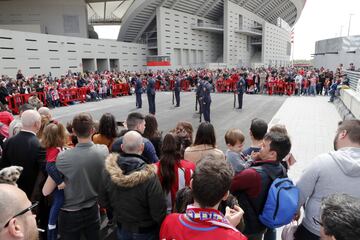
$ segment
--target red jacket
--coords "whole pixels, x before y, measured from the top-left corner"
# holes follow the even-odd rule
[[[201,240],[217,239],[236,240],[248,240],[241,232],[228,228],[217,226],[213,226],[195,222],[191,221],[183,214],[169,214],[165,219],[162,224],[160,231],[160,240],[188,240],[192,239]]]

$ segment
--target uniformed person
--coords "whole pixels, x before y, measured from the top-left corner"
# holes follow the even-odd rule
[[[155,80],[152,73],[149,73],[148,75],[147,92],[148,101],[149,107],[149,113],[155,115]]]
[[[209,81],[209,77],[205,76],[207,77],[204,77],[203,90],[202,109],[204,119],[206,122],[210,122],[210,113],[211,97],[210,93],[212,92],[212,85]]]
[[[197,82],[196,97],[196,112],[197,110],[197,105],[199,105],[199,111],[201,115],[202,113],[202,106],[203,90],[203,80],[201,78],[197,78]]]
[[[236,89],[237,87],[238,103],[238,109],[242,109],[243,101],[243,97],[245,90],[245,81],[243,77],[243,76],[242,74],[238,82],[237,81]]]
[[[136,102],[136,107],[138,108],[142,108],[142,93],[143,91],[142,86],[142,82],[139,75],[138,74],[135,78],[135,86]]]
[[[180,105],[180,99],[181,83],[181,79],[179,78],[179,74],[177,74],[179,73],[175,74],[175,81],[174,90],[176,103],[175,107],[179,107]]]

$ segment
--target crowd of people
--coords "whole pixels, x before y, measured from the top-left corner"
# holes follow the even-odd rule
[[[1,150],[0,171],[0,239],[100,239],[100,228],[103,218],[109,229],[114,229],[116,238],[121,240],[142,239],[206,239],[275,240],[278,226],[284,226],[283,239],[309,240],[322,239],[351,240],[360,238],[360,192],[356,189],[360,182],[360,120],[347,120],[340,123],[334,139],[334,150],[316,157],[294,185],[286,173],[296,161],[291,152],[291,141],[285,125],[269,126],[263,119],[255,118],[249,123],[250,147],[244,150],[245,135],[237,128],[228,129],[221,141],[225,142],[227,149],[219,149],[214,127],[210,122],[210,92],[215,91],[216,82],[230,79],[236,82],[239,108],[242,108],[242,94],[269,93],[272,83],[293,83],[295,95],[330,95],[330,101],[334,100],[339,83],[347,84],[342,65],[334,73],[323,68],[307,70],[290,68],[246,69],[222,69],[212,71],[207,69],[147,72],[112,72],[77,74],[70,73],[57,79],[44,75],[27,78],[19,71],[15,80],[2,75],[0,85],[0,146]],[[121,128],[112,113],[105,113],[97,122],[87,113],[78,114],[66,126],[53,118],[50,109],[35,101],[30,101],[19,107],[19,116],[15,118],[7,110],[7,97],[19,94],[46,93],[46,106],[59,107],[59,93],[60,89],[89,88],[90,99],[99,100],[111,95],[112,85],[118,83],[129,84],[136,95],[136,107],[141,108],[141,93],[146,89],[149,102],[149,115],[145,116],[138,112],[131,112]],[[178,121],[170,132],[163,133],[155,116],[155,85],[160,86],[158,90],[175,90],[176,107],[180,107],[180,82],[185,78],[196,91],[197,101],[205,121],[195,130],[190,122]],[[296,206],[289,220],[300,221],[297,227],[290,221],[274,227],[263,220],[264,212],[274,200],[269,200],[269,193],[277,179],[285,179],[290,185],[283,190],[295,189]],[[290,209],[285,210],[277,205],[274,217],[286,215]]]
[[[130,113],[120,130],[112,113],[105,113],[97,124],[89,113],[78,114],[65,126],[52,117],[50,109],[43,107],[37,110],[28,104],[22,106],[20,119],[11,120],[8,135],[2,145],[2,155],[0,163],[0,239],[82,239],[100,239],[101,215],[106,217],[108,227],[116,230],[117,239],[255,239],[276,240],[276,229],[268,226],[261,219],[274,178],[286,178],[288,170],[296,161],[291,153],[291,140],[284,125],[275,125],[270,128],[264,120],[255,117],[249,124],[251,147],[244,149],[245,135],[238,129],[229,129],[221,141],[216,137],[213,125],[207,121],[202,123],[195,130],[190,122],[178,122],[170,132],[162,133],[154,115],[145,116],[137,112]],[[350,240],[359,239],[360,193],[357,188],[360,183],[360,120],[347,120],[340,123],[334,141],[334,151],[317,156],[295,184],[298,191],[298,204],[292,218],[302,222],[290,236],[297,240],[325,239]],[[224,140],[228,149],[219,149],[216,144]],[[300,219],[300,208],[304,208],[304,214]],[[289,223],[284,229],[294,226]],[[37,226],[41,232],[39,236]]]
[[[37,99],[31,101],[39,107],[46,105],[52,107],[56,107],[60,106],[61,89],[77,89],[85,87],[87,90],[87,100],[100,100],[108,97],[112,95],[113,85],[121,83],[129,85],[129,93],[135,93],[136,83],[137,79],[140,79],[141,88],[145,89],[149,82],[158,86],[157,90],[174,90],[175,86],[170,83],[178,78],[189,82],[189,90],[195,89],[199,81],[206,77],[212,86],[213,91],[217,90],[220,91],[217,85],[220,82],[224,84],[224,91],[238,91],[239,89],[235,85],[242,78],[244,82],[244,92],[250,94],[266,93],[271,95],[274,94],[284,95],[282,94],[309,95],[330,95],[332,91],[331,85],[335,83],[347,82],[343,71],[343,67],[340,65],[335,72],[323,68],[317,69],[287,68],[283,67],[279,68],[263,68],[253,69],[249,68],[233,69],[220,69],[216,70],[202,69],[191,69],[187,70],[183,69],[171,71],[156,71],[152,72],[142,71],[136,72],[124,71],[120,72],[110,71],[86,73],[75,73],[69,72],[61,77],[52,77],[51,74],[34,75],[29,77],[25,77],[20,70],[14,78],[4,75],[0,77],[0,102],[6,106],[8,103],[7,97],[20,94],[45,93],[45,98],[41,104]],[[234,82],[231,88],[225,83],[228,82]],[[154,79],[154,84],[149,80]],[[288,83],[292,83],[287,87]],[[176,98],[178,101],[178,94]]]

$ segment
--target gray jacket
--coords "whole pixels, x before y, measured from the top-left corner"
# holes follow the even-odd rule
[[[109,153],[108,148],[104,145],[100,145],[91,142],[87,143],[78,143],[75,148],[64,151],[59,154],[57,158],[56,165],[58,169],[64,176],[66,186],[64,190],[65,200],[62,209],[67,210],[75,211],[91,207],[97,202],[98,193],[100,189],[105,160]]]
[[[329,153],[320,155],[312,160],[312,164],[304,172],[297,183],[297,186],[300,191],[300,206],[304,205],[305,211],[305,215],[302,223],[306,229],[320,237],[320,226],[315,224],[312,218],[314,217],[319,220],[321,202],[323,198],[336,193],[345,193],[360,198],[360,192],[359,188],[360,184],[360,148],[342,148],[337,151],[333,151]]]

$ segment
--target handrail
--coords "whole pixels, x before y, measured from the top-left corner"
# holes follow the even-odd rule
[[[223,25],[215,24],[202,23],[198,23],[196,24],[192,24],[192,27],[197,27],[212,28],[223,29],[224,27]]]
[[[347,78],[349,79],[349,84],[351,89],[355,91],[360,91],[360,89],[356,89],[358,88],[358,83],[360,79],[360,72],[356,71],[345,70],[344,73],[345,73]]]

